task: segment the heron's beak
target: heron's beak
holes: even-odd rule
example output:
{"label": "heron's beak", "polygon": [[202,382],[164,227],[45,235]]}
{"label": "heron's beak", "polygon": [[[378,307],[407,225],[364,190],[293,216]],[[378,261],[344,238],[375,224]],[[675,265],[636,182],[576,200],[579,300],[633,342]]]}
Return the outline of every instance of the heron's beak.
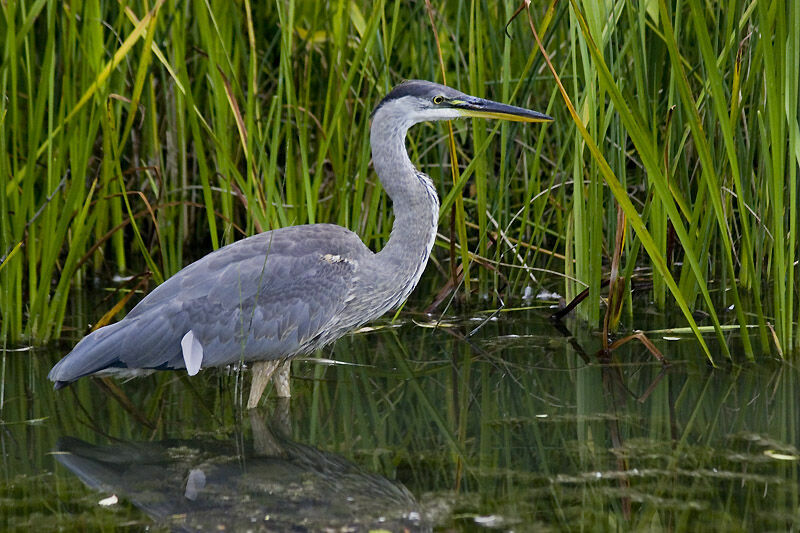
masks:
{"label": "heron's beak", "polygon": [[466,117],[491,118],[512,121],[534,123],[537,122],[552,122],[553,118],[543,113],[479,98],[475,98],[468,100],[450,100],[451,105],[459,110],[462,116]]}

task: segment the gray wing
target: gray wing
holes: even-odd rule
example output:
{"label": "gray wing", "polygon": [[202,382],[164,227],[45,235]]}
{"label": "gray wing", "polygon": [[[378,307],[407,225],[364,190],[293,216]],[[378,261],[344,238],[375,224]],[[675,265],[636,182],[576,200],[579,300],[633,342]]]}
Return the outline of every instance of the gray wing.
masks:
{"label": "gray wing", "polygon": [[122,321],[100,329],[83,339],[50,373],[50,379],[62,386],[82,376],[108,368],[154,369],[185,368],[180,341],[190,329],[203,348],[202,367],[225,365],[238,361],[278,359],[304,352],[335,337],[329,329],[345,306],[356,278],[360,262],[371,253],[355,234],[339,226],[319,224],[279,229],[254,236],[220,249],[188,266],[159,286],[139,303]]}

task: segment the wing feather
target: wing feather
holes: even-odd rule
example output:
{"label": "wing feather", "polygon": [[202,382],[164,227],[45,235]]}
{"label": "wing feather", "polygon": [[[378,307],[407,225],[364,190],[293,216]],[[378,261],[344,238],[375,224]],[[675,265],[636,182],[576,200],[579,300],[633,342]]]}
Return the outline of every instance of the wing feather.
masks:
{"label": "wing feather", "polygon": [[142,368],[185,368],[180,341],[190,329],[203,349],[203,367],[224,365],[239,361],[276,359],[294,355],[310,348],[344,308],[361,260],[371,253],[352,232],[338,226],[318,224],[286,228],[263,233],[217,250],[183,269],[151,292],[120,322],[100,329],[84,338],[50,373],[50,378],[58,383],[65,383],[109,367]]}

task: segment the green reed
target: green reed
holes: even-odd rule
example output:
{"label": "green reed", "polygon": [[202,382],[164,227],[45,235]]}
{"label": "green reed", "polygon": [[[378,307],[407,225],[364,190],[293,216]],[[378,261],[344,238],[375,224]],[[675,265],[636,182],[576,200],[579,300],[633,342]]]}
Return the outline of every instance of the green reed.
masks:
{"label": "green reed", "polygon": [[[0,253],[0,304],[3,339],[40,342],[59,336],[70,291],[94,280],[148,271],[156,284],[206,252],[255,232],[293,224],[330,221],[354,229],[374,250],[383,246],[391,227],[391,210],[370,166],[368,131],[370,110],[393,85],[406,77],[442,81],[470,93],[545,111],[557,118],[555,124],[535,127],[479,121],[454,123],[454,157],[445,127],[420,126],[412,131],[407,145],[414,161],[433,178],[442,196],[440,233],[427,302],[455,275],[456,298],[443,301],[483,310],[547,288],[570,298],[588,286],[590,296],[577,312],[593,326],[601,318],[601,281],[607,277],[619,204],[630,225],[621,268],[629,282],[652,281],[652,299],[660,309],[676,305],[699,335],[692,311],[705,311],[722,354],[728,351],[722,323],[740,325],[743,354],[790,353],[797,345],[798,206],[800,9],[795,2],[606,1],[550,2],[530,8],[544,48],[577,114],[573,120],[523,14],[505,27],[518,5],[513,2],[432,3],[339,1],[324,5],[286,0],[268,4],[170,1],[117,3],[94,0],[67,5],[40,1],[3,3],[0,23],[4,51],[0,68]],[[636,310],[627,296],[627,326],[636,328]],[[713,291],[721,292],[730,312],[714,304]]]}

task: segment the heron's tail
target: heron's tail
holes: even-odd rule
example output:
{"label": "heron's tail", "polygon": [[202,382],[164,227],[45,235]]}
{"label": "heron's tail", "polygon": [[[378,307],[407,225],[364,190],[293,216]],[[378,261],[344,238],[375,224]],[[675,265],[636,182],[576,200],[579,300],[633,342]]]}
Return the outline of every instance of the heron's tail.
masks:
{"label": "heron's tail", "polygon": [[126,325],[124,320],[101,328],[83,338],[72,351],[59,361],[50,371],[48,378],[55,383],[54,388],[58,390],[68,385],[81,377],[89,375],[111,367],[125,367],[120,358],[124,336],[123,331]]}

